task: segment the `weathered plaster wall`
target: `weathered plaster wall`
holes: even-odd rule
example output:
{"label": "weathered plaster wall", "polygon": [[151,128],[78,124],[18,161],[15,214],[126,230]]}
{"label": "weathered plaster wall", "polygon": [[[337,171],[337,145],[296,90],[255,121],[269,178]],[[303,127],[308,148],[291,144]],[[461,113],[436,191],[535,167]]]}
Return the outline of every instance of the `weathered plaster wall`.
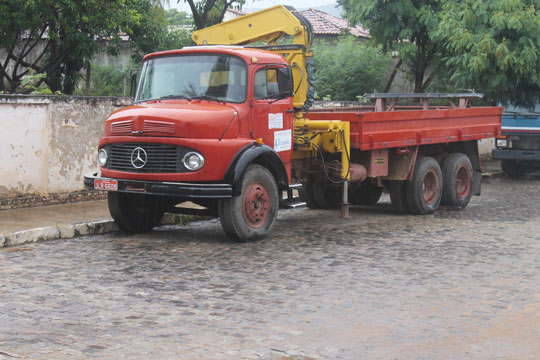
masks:
{"label": "weathered plaster wall", "polygon": [[39,99],[24,104],[0,102],[0,116],[1,122],[0,143],[0,196],[13,195],[19,193],[43,193],[47,191],[47,155],[48,107],[48,102]]}
{"label": "weathered plaster wall", "polygon": [[132,102],[129,98],[50,96],[28,96],[2,95],[0,99],[0,118],[2,129],[0,133],[0,199],[19,196],[44,195],[77,191],[83,189],[82,181],[84,174],[97,168],[95,159],[98,140],[102,136],[104,120],[109,113]]}

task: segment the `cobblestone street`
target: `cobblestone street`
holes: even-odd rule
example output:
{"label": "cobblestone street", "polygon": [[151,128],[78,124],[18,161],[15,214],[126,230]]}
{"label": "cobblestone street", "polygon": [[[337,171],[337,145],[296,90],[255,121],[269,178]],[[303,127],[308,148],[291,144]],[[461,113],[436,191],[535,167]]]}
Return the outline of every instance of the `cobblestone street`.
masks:
{"label": "cobblestone street", "polygon": [[540,177],[531,177],[518,181],[503,177],[484,180],[482,197],[475,197],[465,210],[443,209],[433,216],[398,215],[391,208],[387,194],[376,207],[351,207],[351,219],[339,219],[339,211],[291,210],[281,212],[272,232],[265,240],[251,243],[234,243],[225,236],[217,220],[198,222],[182,227],[168,227],[143,235],[116,234],[43,242],[0,250],[0,358],[49,359],[103,358],[108,359],[525,359],[540,359]]}

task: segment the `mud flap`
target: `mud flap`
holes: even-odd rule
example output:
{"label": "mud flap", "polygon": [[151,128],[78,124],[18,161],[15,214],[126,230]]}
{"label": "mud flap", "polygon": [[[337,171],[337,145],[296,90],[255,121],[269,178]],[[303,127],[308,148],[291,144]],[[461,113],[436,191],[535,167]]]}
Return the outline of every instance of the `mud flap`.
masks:
{"label": "mud flap", "polygon": [[482,175],[482,171],[475,170],[473,175],[472,194],[476,196],[480,196],[481,194],[481,187]]}

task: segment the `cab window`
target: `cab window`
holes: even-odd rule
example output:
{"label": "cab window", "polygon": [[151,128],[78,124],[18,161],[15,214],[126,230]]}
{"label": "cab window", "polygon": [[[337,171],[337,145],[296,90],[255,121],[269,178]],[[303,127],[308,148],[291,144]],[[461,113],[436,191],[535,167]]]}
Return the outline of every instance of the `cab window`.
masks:
{"label": "cab window", "polygon": [[254,80],[254,99],[278,99],[290,97],[292,92],[292,79],[290,75],[291,73],[289,69],[284,67],[279,68],[274,68],[262,69],[256,72]]}

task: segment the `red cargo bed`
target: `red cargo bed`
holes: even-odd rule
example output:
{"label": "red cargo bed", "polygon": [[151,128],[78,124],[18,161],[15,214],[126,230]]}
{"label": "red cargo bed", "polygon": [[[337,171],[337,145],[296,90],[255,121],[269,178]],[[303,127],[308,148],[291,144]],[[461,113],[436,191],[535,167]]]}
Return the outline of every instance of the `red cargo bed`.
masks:
{"label": "red cargo bed", "polygon": [[351,122],[351,148],[366,150],[412,146],[473,140],[496,137],[501,134],[501,121],[502,107],[472,107],[465,108],[434,110],[391,111],[369,112],[328,112],[320,111],[308,113],[306,117],[311,120],[339,120]]}

